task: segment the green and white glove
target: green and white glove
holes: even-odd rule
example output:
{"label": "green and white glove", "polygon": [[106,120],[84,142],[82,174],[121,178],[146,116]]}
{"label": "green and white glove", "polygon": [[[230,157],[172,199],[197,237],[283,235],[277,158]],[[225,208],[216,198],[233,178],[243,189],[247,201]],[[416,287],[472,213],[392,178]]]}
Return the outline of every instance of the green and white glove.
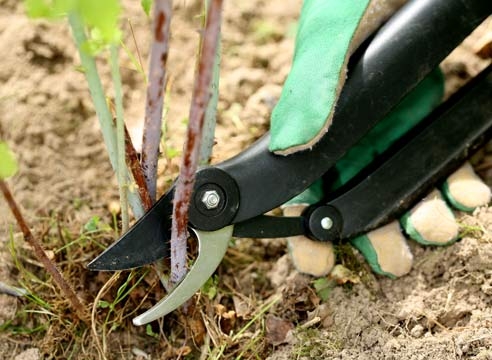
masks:
{"label": "green and white glove", "polygon": [[279,102],[274,109],[271,116],[271,138],[269,149],[277,154],[287,155],[294,152],[310,148],[323,136],[330,126],[335,105],[346,78],[348,58],[366,38],[408,0],[305,0],[301,12],[292,67],[284,84]]}
{"label": "green and white glove", "polygon": [[[369,34],[406,1],[378,0],[368,1],[306,0],[302,9],[294,59],[291,71],[286,81],[279,101],[272,114],[270,151],[285,155],[312,147],[328,129],[331,122],[331,116],[346,74],[346,62],[351,53],[364,40],[364,34]],[[401,225],[410,237],[424,245],[447,245],[457,240],[459,228],[452,211],[447,207],[446,200],[460,210],[469,211],[490,201],[490,190],[474,173],[470,165],[465,165],[448,179],[443,187],[444,198],[435,190],[401,219]],[[336,165],[339,175],[331,190],[350,180],[360,169],[369,164],[376,155],[382,152],[428,114],[440,103],[443,91],[443,76],[437,69],[430,75],[411,93],[381,122],[342,158]],[[352,240],[352,244],[362,253],[375,272],[392,277],[402,276],[410,271],[413,257],[400,230],[400,224],[396,221],[381,228]],[[294,264],[299,271],[316,276],[326,275],[336,263],[332,244],[312,241],[305,237],[299,236],[288,239],[290,253]],[[321,200],[323,184],[319,182],[283,206],[285,216],[298,216],[306,206]],[[333,34],[337,35],[333,42]],[[319,64],[327,64],[325,68]]]}
{"label": "green and white glove", "polygon": [[469,163],[465,164],[448,178],[440,190],[435,189],[422,200],[398,221],[393,222],[369,233],[351,240],[352,245],[358,249],[372,268],[374,272],[394,278],[405,275],[411,270],[413,258],[400,228],[412,239],[423,245],[430,245],[441,246],[453,244],[459,237],[459,226],[449,204],[461,211],[473,211],[476,207],[485,205],[489,203],[491,196],[490,188],[477,176]]}
{"label": "green and white glove", "polygon": [[[398,221],[394,221],[387,225],[351,240],[351,244],[364,256],[374,272],[394,278],[405,275],[412,269],[413,257],[401,229],[412,239],[423,245],[450,245],[458,239],[459,227],[454,215],[448,204],[462,211],[470,211],[489,202],[491,195],[489,187],[475,174],[470,164],[466,163],[446,180],[440,191],[434,190]],[[364,167],[369,164],[376,155],[384,151],[397,139],[414,126],[438,105],[443,92],[442,77],[439,71],[434,71],[381,122],[371,131],[336,164],[338,179],[330,190],[334,190],[348,181]],[[289,251],[295,267],[301,272],[316,276],[326,275],[336,263],[332,244],[313,241],[302,236],[288,238]],[[319,182],[283,206],[285,216],[298,216],[309,205],[320,201],[323,197],[323,185]]]}

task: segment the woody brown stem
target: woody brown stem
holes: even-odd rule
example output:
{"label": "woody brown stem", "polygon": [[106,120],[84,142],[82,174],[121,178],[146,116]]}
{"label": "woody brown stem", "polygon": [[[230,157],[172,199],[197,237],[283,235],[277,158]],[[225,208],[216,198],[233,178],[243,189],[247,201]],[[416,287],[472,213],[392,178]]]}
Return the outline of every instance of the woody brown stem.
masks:
{"label": "woody brown stem", "polygon": [[49,259],[45,251],[37,239],[32,234],[6,182],[0,179],[0,189],[9,206],[11,211],[15,218],[23,234],[24,238],[33,250],[36,257],[43,265],[46,270],[52,277],[72,305],[80,320],[81,320],[88,324],[90,323],[89,319],[89,315],[86,308],[75,292],[57,268],[55,264]]}
{"label": "woody brown stem", "polygon": [[153,9],[154,18],[152,27],[153,31],[153,40],[151,44],[146,103],[142,149],[142,156],[141,163],[148,190],[153,203],[156,199],[156,182],[162,118],[163,106],[163,96],[166,80],[166,66],[168,55],[172,6],[172,0],[154,0]]}
{"label": "woody brown stem", "polygon": [[175,284],[181,280],[186,273],[186,250],[188,215],[188,211],[195,180],[195,175],[199,161],[199,157],[205,114],[210,97],[209,89],[212,78],[215,55],[218,42],[221,18],[222,0],[211,0],[209,6],[202,44],[193,91],[190,109],[189,121],[180,170],[180,174],[176,183],[173,210],[171,244],[171,282]]}
{"label": "woody brown stem", "polygon": [[132,174],[134,180],[138,188],[138,191],[145,211],[148,211],[152,206],[152,200],[150,196],[142,169],[141,165],[140,165],[137,153],[134,147],[130,136],[128,131],[125,126],[125,146],[126,158],[127,164]]}

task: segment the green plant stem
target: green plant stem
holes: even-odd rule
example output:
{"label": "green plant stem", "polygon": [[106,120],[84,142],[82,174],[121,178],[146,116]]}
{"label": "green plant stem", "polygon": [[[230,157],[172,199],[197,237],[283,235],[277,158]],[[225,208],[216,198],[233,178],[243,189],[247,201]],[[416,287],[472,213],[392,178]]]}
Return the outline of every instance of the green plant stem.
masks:
{"label": "green plant stem", "polygon": [[[78,50],[82,66],[84,69],[85,76],[88,83],[91,96],[101,128],[103,134],[103,138],[106,145],[112,167],[117,172],[118,168],[116,138],[115,129],[110,111],[109,111],[101,82],[97,69],[94,57],[87,53],[83,47],[87,40],[83,24],[78,14],[71,12],[68,16],[69,21]],[[138,218],[144,215],[142,203],[137,193],[130,191],[127,187],[128,197],[134,215]],[[126,169],[126,179],[125,183],[131,183],[130,176]]]}
{"label": "green plant stem", "polygon": [[125,142],[125,130],[123,105],[121,76],[120,76],[118,56],[118,47],[114,44],[110,46],[110,60],[112,77],[114,89],[116,112],[116,119],[117,157],[117,174],[119,189],[122,224],[122,233],[125,233],[129,227],[128,203],[127,190],[128,185],[126,182],[127,176]]}
{"label": "green plant stem", "polygon": [[[213,147],[215,140],[216,117],[217,113],[217,107],[219,95],[220,66],[221,62],[221,28],[219,23],[219,30],[217,34],[217,45],[214,57],[214,60],[212,76],[212,80],[209,87],[210,99],[207,105],[204,121],[199,161],[200,165],[206,165],[210,163]],[[205,14],[204,19],[206,24],[206,18],[210,4],[210,0],[206,0],[204,3],[205,7]]]}

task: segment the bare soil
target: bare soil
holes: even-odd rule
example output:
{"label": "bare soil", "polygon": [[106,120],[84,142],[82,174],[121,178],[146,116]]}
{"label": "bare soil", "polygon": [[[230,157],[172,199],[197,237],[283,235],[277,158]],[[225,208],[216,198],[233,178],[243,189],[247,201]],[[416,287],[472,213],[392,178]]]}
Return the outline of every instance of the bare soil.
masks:
{"label": "bare soil", "polygon": [[[224,260],[212,285],[216,296],[204,293],[193,301],[191,317],[176,313],[146,329],[131,326],[133,311],[141,312],[164,296],[152,271],[113,313],[119,325],[102,335],[102,325],[109,309],[96,307],[97,335],[106,341],[108,359],[234,358],[303,359],[492,359],[492,209],[480,208],[471,215],[458,214],[467,233],[459,243],[447,248],[427,248],[411,244],[417,262],[410,274],[396,281],[372,275],[350,248],[339,248],[340,260],[360,280],[333,287],[324,302],[314,288],[312,278],[297,273],[290,264],[283,241],[237,239]],[[0,139],[6,141],[18,156],[20,171],[9,183],[29,223],[81,297],[90,304],[110,275],[89,273],[84,267],[100,250],[97,244],[109,245],[115,238],[113,213],[118,200],[116,181],[107,156],[85,82],[67,24],[28,20],[17,0],[0,0]],[[289,69],[301,0],[249,1],[231,0],[225,2],[219,112],[213,161],[218,162],[239,152],[268,129],[268,119]],[[27,289],[52,306],[0,294],[0,358],[33,359],[56,358],[103,359],[90,328],[77,322],[69,307],[26,246],[4,202],[0,201],[0,281]],[[175,2],[169,62],[170,84],[165,149],[159,169],[159,191],[163,193],[177,173],[181,149],[193,80],[201,11],[199,1]],[[449,94],[489,63],[474,56],[477,44],[492,33],[491,22],[486,23],[443,63]],[[127,123],[138,149],[146,95],[143,78],[123,51],[121,55]],[[126,46],[135,56],[139,50],[145,67],[149,40],[149,21],[136,1],[125,1],[125,13],[134,30],[135,43],[128,22],[124,22]],[[490,155],[481,160],[481,174],[490,182]],[[111,302],[128,273],[102,299]],[[101,60],[100,68],[110,96],[109,71]]]}

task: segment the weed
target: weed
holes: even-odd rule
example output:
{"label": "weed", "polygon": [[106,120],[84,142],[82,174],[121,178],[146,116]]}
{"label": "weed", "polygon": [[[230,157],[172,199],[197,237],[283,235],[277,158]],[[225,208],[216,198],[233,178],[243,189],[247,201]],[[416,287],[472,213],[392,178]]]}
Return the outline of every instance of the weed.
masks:
{"label": "weed", "polygon": [[214,275],[208,279],[206,283],[202,286],[201,291],[201,293],[207,296],[209,300],[213,300],[216,296],[218,292],[218,283],[219,281],[218,276]]}
{"label": "weed", "polygon": [[[212,339],[215,346],[209,354],[208,357],[209,360],[223,359],[227,349],[231,353],[229,356],[235,355],[234,359],[241,359],[247,355],[249,358],[253,358],[254,353],[257,358],[261,353],[259,343],[265,343],[265,318],[268,310],[280,301],[280,297],[274,297],[274,298],[260,307],[255,315],[247,322],[234,334],[227,335],[223,334],[219,338],[219,331]],[[253,325],[257,325],[254,328],[254,332],[250,332]],[[209,335],[214,332],[209,331]]]}
{"label": "weed", "polygon": [[483,227],[481,226],[465,224],[466,223],[459,223],[460,229],[459,234],[459,238],[470,237],[477,239],[479,239],[483,237],[484,231]]}
{"label": "weed", "polygon": [[295,330],[295,335],[298,340],[296,345],[292,352],[292,359],[298,359],[303,357],[312,358],[327,358],[327,353],[332,352],[338,352],[344,348],[344,344],[339,335],[335,332],[328,332],[313,328],[302,329],[301,327]]}
{"label": "weed", "polygon": [[[370,271],[368,271],[365,263],[361,259],[357,257],[351,245],[347,243],[335,246],[335,253],[339,262],[348,269],[359,276],[361,280],[365,285],[371,282],[371,278]],[[351,282],[347,282],[344,286],[347,290],[351,288],[352,284]]]}
{"label": "weed", "polygon": [[[27,291],[26,295],[19,299],[19,309],[12,320],[5,322],[0,328],[0,332],[7,334],[12,339],[17,339],[28,336],[31,341],[36,342],[42,350],[55,356],[75,351],[74,345],[84,343],[85,347],[90,346],[91,340],[81,335],[85,333],[86,325],[78,319],[66,298],[53,283],[52,278],[48,276],[40,265],[32,258],[32,254],[16,244],[14,233],[10,230],[8,246],[15,267],[18,273],[17,277],[20,285]],[[60,267],[62,273],[80,273],[82,267],[76,263],[64,262]],[[44,243],[50,246],[55,245],[60,238],[55,239],[48,236]],[[45,233],[50,235],[49,226],[56,226],[52,218],[44,220],[49,225]]]}
{"label": "weed", "polygon": [[313,285],[316,291],[316,293],[320,298],[322,301],[326,301],[328,299],[331,292],[336,286],[336,283],[332,280],[329,279],[325,277],[322,277],[317,279],[313,281]]}

